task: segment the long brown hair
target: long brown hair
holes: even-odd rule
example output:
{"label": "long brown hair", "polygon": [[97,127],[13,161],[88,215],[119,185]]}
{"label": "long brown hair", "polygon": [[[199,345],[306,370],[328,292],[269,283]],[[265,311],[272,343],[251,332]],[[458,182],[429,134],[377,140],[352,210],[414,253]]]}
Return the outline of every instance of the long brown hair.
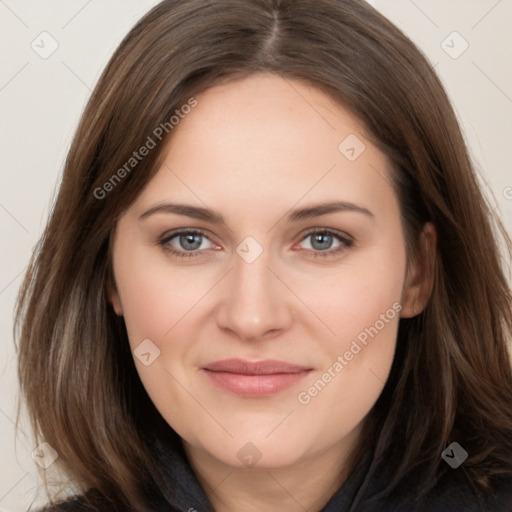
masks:
{"label": "long brown hair", "polygon": [[511,294],[499,261],[498,234],[503,235],[510,253],[510,242],[482,194],[452,107],[434,70],[413,43],[379,13],[362,0],[164,0],[139,21],[120,44],[98,82],[84,112],[67,157],[59,193],[46,228],[31,261],[17,302],[16,331],[19,342],[19,379],[37,438],[46,440],[58,453],[62,469],[84,490],[90,489],[141,511],[153,487],[150,462],[143,434],[149,427],[143,415],[153,407],[136,374],[123,321],[115,315],[106,298],[106,286],[111,278],[110,239],[117,220],[158,169],[165,140],[172,136],[172,127],[166,124],[165,137],[119,179],[112,179],[157,129],[200,92],[217,83],[261,72],[277,73],[285,79],[303,80],[325,91],[356,115],[392,164],[410,258],[422,227],[430,220],[438,232],[434,288],[429,303],[421,315],[400,321],[397,349],[391,373],[382,394],[367,418],[365,432],[353,460],[371,446],[375,453],[374,473],[386,469],[382,495],[390,494],[407,475],[425,491],[445,466],[440,453],[455,440],[470,454],[463,466],[472,484],[485,490],[497,474],[511,472],[512,440],[512,371],[507,345],[512,331]]}

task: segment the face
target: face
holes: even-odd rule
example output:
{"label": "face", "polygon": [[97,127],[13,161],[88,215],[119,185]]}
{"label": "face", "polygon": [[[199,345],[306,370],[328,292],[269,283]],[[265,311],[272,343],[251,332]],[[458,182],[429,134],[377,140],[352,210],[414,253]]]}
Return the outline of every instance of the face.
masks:
{"label": "face", "polygon": [[322,453],[341,453],[354,440],[364,419],[382,391],[393,360],[399,317],[410,315],[416,283],[406,270],[406,254],[398,201],[391,183],[391,170],[386,157],[366,139],[363,127],[346,111],[319,90],[299,82],[263,73],[235,82],[216,86],[197,96],[197,105],[177,126],[165,148],[165,163],[117,223],[113,247],[114,286],[109,295],[116,312],[124,316],[137,370],[148,393],[158,410],[189,447],[202,451],[228,465],[241,466],[251,458],[261,467],[275,468],[297,464]]}

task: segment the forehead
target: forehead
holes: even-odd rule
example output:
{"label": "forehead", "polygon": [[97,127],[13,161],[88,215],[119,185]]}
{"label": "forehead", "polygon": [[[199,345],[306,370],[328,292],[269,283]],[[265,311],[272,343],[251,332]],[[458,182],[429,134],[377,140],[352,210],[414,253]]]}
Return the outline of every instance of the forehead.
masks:
{"label": "forehead", "polygon": [[387,203],[395,197],[390,182],[389,160],[366,138],[364,127],[344,108],[319,89],[303,82],[269,74],[259,74],[213,87],[196,96],[197,106],[179,121],[164,149],[165,162],[135,203],[142,207],[151,202],[172,198],[176,195],[194,202],[202,201],[229,210],[231,204],[237,216],[262,214],[261,207],[289,208],[299,201],[312,202],[325,199],[364,202],[385,208]]}

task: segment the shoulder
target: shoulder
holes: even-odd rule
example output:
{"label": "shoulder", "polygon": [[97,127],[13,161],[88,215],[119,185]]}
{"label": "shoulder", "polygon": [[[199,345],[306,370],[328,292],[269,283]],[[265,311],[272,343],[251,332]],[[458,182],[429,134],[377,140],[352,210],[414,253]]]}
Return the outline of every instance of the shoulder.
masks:
{"label": "shoulder", "polygon": [[[76,496],[64,501],[47,505],[36,512],[132,512],[133,509],[121,504],[96,498],[91,500],[83,496]],[[179,512],[175,508],[168,503],[158,500],[151,500],[146,504],[148,512],[166,510],[166,512]]]}
{"label": "shoulder", "polygon": [[416,501],[410,486],[402,486],[393,493],[382,500],[376,496],[364,499],[357,510],[359,512],[409,512],[413,511],[419,512],[512,512],[512,475],[495,479],[491,488],[488,492],[477,490],[463,471],[455,471],[445,473],[426,494],[420,501]]}
{"label": "shoulder", "polygon": [[86,502],[83,497],[75,497],[66,501],[55,504],[47,505],[43,508],[36,512],[91,512],[96,509],[89,506]]}
{"label": "shoulder", "polygon": [[488,491],[478,490],[470,481],[465,473],[456,471],[445,474],[437,483],[427,495],[419,508],[419,512],[489,512],[512,512],[512,475],[496,478]]}
{"label": "shoulder", "polygon": [[49,504],[36,512],[129,512],[125,507],[115,506],[112,504],[100,503],[96,500],[92,501],[82,496],[76,496],[64,501],[53,504]]}

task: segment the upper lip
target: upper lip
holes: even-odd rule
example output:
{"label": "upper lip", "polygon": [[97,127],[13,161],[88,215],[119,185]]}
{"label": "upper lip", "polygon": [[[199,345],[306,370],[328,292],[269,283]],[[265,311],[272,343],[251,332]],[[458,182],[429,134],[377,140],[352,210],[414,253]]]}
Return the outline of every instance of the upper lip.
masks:
{"label": "upper lip", "polygon": [[265,375],[289,373],[296,373],[311,370],[311,368],[297,365],[277,360],[264,360],[255,362],[239,359],[226,359],[207,364],[203,368],[210,371],[230,373],[246,375]]}

